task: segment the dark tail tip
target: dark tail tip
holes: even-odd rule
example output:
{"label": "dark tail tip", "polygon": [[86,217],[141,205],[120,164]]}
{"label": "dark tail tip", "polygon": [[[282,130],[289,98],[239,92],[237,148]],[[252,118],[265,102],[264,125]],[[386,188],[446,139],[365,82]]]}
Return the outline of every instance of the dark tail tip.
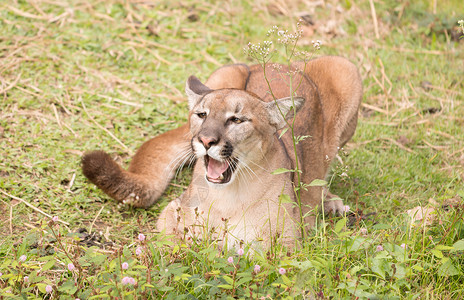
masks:
{"label": "dark tail tip", "polygon": [[98,185],[98,181],[103,177],[110,176],[111,172],[113,175],[115,171],[119,171],[119,167],[117,165],[108,154],[103,151],[93,151],[84,154],[82,158],[82,167],[83,173],[89,180]]}
{"label": "dark tail tip", "polygon": [[133,194],[132,204],[137,207],[149,207],[160,195],[154,196],[152,190],[135,174],[130,173],[121,168],[108,154],[103,151],[93,151],[84,154],[82,158],[82,170],[84,175],[94,184],[110,196],[119,202],[123,201]]}
{"label": "dark tail tip", "polygon": [[93,183],[109,195],[119,201],[124,197],[126,197],[127,192],[122,190],[122,186],[124,183],[124,176],[123,171],[115,161],[108,154],[103,151],[93,151],[85,154],[82,158],[82,166],[83,174]]}

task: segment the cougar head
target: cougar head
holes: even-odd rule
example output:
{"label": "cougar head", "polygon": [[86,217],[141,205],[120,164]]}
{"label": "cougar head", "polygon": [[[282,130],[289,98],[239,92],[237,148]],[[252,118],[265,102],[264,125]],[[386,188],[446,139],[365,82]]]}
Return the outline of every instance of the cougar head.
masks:
{"label": "cougar head", "polygon": [[293,104],[298,109],[302,106],[303,98],[285,98],[270,102],[265,102],[253,94],[243,90],[229,89],[212,90],[205,86],[196,77],[192,76],[187,80],[186,89],[189,105],[189,122],[192,135],[191,146],[198,161],[204,165],[206,180],[213,185],[225,185],[234,181],[237,176],[253,176],[253,170],[258,167],[262,167],[263,159],[273,143],[276,132],[286,126],[286,120],[293,115]]}

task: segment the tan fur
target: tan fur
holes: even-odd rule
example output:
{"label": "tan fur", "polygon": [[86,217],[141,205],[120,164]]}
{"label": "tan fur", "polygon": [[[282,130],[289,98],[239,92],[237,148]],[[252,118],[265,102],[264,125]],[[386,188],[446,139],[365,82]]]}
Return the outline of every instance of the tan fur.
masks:
{"label": "tan fur", "polygon": [[[285,244],[300,236],[297,223],[299,211],[291,204],[279,205],[279,195],[283,193],[292,196],[293,172],[271,176],[270,172],[278,168],[292,169],[295,165],[291,135],[287,132],[279,142],[276,133],[268,134],[274,124],[266,118],[265,110],[255,103],[260,99],[268,103],[273,100],[260,66],[231,65],[220,68],[211,75],[205,85],[217,91],[209,92],[196,100],[208,102],[208,109],[218,117],[207,116],[204,127],[190,111],[190,129],[185,125],[147,141],[139,150],[131,163],[128,171],[123,170],[104,153],[96,150],[83,156],[83,172],[90,180],[118,201],[128,200],[138,207],[147,207],[153,204],[165,189],[183,160],[182,154],[187,153],[192,141],[197,141],[201,132],[230,138],[234,135],[219,121],[225,113],[233,114],[234,107],[227,107],[228,103],[241,99],[244,109],[260,116],[253,119],[251,133],[255,142],[259,142],[259,150],[237,138],[235,147],[240,147],[241,143],[250,147],[246,154],[253,160],[248,165],[254,173],[253,177],[244,171],[225,186],[208,183],[205,178],[205,163],[201,157],[195,165],[192,182],[185,193],[178,199],[170,203],[162,213],[157,224],[158,229],[181,236],[203,235],[202,229],[215,231],[215,237],[228,239],[230,243],[239,240],[250,242],[263,239],[266,247],[275,236],[279,236]],[[302,171],[301,179],[305,184],[317,179],[325,179],[330,163],[339,150],[353,135],[356,127],[358,110],[362,95],[362,83],[356,67],[344,58],[327,56],[310,61],[303,72],[296,73],[293,80],[297,96],[306,99],[295,119],[295,134],[311,136],[297,145],[299,167]],[[275,98],[289,97],[289,88],[283,81],[281,75],[288,71],[283,65],[280,75],[274,68],[267,66],[266,73]],[[321,202],[323,192],[321,187],[310,187],[307,191],[303,191],[302,198],[306,223],[312,225],[315,218],[307,213]],[[341,212],[344,208],[341,200],[324,202],[326,211]],[[302,70],[305,64],[297,63],[291,68]],[[325,191],[329,199],[335,196]],[[203,92],[200,86],[198,91]]]}

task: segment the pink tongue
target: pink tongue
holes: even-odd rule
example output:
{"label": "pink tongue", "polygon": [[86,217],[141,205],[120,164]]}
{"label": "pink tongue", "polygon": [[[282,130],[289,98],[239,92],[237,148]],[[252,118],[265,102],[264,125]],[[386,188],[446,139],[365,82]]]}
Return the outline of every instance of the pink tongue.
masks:
{"label": "pink tongue", "polygon": [[207,176],[210,178],[216,179],[220,177],[222,173],[223,173],[227,170],[228,166],[228,163],[226,162],[220,162],[210,157],[207,169]]}

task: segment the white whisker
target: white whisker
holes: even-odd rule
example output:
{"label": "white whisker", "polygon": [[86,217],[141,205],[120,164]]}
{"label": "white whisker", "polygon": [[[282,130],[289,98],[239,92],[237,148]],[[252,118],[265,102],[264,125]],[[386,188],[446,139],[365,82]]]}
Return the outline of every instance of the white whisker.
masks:
{"label": "white whisker", "polygon": [[[189,144],[186,144],[183,149],[181,148],[177,153],[177,157],[168,165],[167,169],[169,170],[169,174],[173,173],[175,170],[174,177],[174,178],[178,178],[177,177],[185,165],[186,162],[189,161],[189,167],[191,162],[193,154],[191,148]],[[168,181],[170,176],[167,176]]]}
{"label": "white whisker", "polygon": [[[243,171],[242,170],[247,172],[250,179],[257,178],[261,183],[261,180],[257,174],[249,167],[247,163],[238,156],[236,158],[239,162],[240,164],[238,170],[241,171]],[[245,175],[243,172],[241,173],[244,175]]]}

